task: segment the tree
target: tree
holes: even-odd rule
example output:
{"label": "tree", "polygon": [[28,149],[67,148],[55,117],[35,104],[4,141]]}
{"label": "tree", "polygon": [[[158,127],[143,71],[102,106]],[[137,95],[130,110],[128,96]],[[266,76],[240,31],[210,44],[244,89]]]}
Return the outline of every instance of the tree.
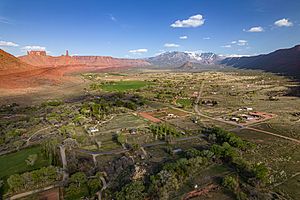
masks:
{"label": "tree", "polygon": [[24,161],[28,164],[26,165],[33,166],[34,165],[38,157],[38,155],[36,154],[32,154],[28,156],[28,158]]}
{"label": "tree", "polygon": [[67,200],[82,199],[82,197],[87,197],[88,195],[88,190],[86,186],[87,185],[85,185],[81,187],[77,187],[79,186],[74,183],[71,183],[65,190],[65,199]]}
{"label": "tree", "polygon": [[237,178],[235,178],[232,176],[228,175],[224,177],[222,183],[223,186],[233,192],[235,192],[237,189],[239,185],[236,179]]}
{"label": "tree", "polygon": [[58,148],[59,143],[60,143],[58,139],[57,138],[53,138],[46,141],[41,144],[42,148],[42,152],[45,157],[49,160],[52,165],[58,165],[60,162],[60,158]]}
{"label": "tree", "polygon": [[102,184],[101,180],[97,178],[92,178],[94,179],[89,179],[87,183],[90,195],[93,195],[101,189],[102,185]]}
{"label": "tree", "polygon": [[86,177],[85,173],[81,172],[78,172],[74,174],[70,177],[70,182],[76,184],[78,188],[79,187],[87,183],[87,175]]}
{"label": "tree", "polygon": [[256,179],[259,179],[257,180],[264,182],[262,183],[266,182],[269,172],[268,169],[264,163],[261,163],[254,165],[253,169],[253,173],[254,173]]}
{"label": "tree", "polygon": [[122,145],[126,143],[126,138],[124,134],[120,133],[119,135],[118,133],[116,138],[118,143]]}
{"label": "tree", "polygon": [[15,192],[19,191],[24,188],[25,184],[25,180],[24,179],[21,175],[17,174],[13,175],[11,175],[7,180],[7,182],[11,190]]}
{"label": "tree", "polygon": [[69,180],[70,182],[69,186],[66,188],[65,193],[66,191],[65,198],[68,199],[80,199],[81,197],[85,197],[89,196],[89,192],[88,187],[87,185],[88,181],[86,174],[82,172],[77,172],[71,176]]}
{"label": "tree", "polygon": [[124,186],[121,191],[116,193],[116,200],[141,200],[145,199],[146,194],[145,193],[145,187],[141,181],[134,181]]}

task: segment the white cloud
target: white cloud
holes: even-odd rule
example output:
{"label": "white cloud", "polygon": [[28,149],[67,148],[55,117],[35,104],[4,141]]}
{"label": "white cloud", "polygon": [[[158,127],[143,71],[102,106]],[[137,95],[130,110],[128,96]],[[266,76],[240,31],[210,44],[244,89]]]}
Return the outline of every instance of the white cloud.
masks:
{"label": "white cloud", "polygon": [[229,44],[222,46],[220,47],[226,48],[230,48],[234,46],[232,45],[244,46],[248,45],[248,41],[247,40],[239,39],[241,40],[233,41]]}
{"label": "white cloud", "polygon": [[247,55],[235,54],[227,54],[223,55],[218,55],[221,57],[247,57],[252,56],[254,55],[249,55],[245,54]]}
{"label": "white cloud", "polygon": [[0,16],[0,23],[7,24],[12,24],[11,20],[8,19],[4,17]]}
{"label": "white cloud", "polygon": [[149,52],[148,51],[148,49],[137,49],[133,50],[130,50],[129,53],[136,54],[140,54]]}
{"label": "white cloud", "polygon": [[187,36],[180,36],[179,38],[183,40],[187,39],[189,37]]}
{"label": "white cloud", "polygon": [[22,50],[27,51],[35,50],[40,51],[46,51],[46,47],[39,46],[33,45],[35,46],[25,46],[21,48]]}
{"label": "white cloud", "polygon": [[19,46],[19,45],[13,42],[4,41],[0,41],[0,46],[7,47],[15,47]]}
{"label": "white cloud", "polygon": [[112,21],[116,22],[117,20],[111,13],[109,16]]}
{"label": "white cloud", "polygon": [[209,37],[205,37],[202,39],[206,40],[210,40],[212,38]]}
{"label": "white cloud", "polygon": [[201,14],[197,14],[197,15],[192,16],[187,19],[183,20],[179,20],[175,21],[172,25],[171,23],[171,27],[176,28],[184,28],[193,27],[193,28],[201,26],[204,24],[205,20]]}
{"label": "white cloud", "polygon": [[233,47],[229,44],[227,45],[221,46],[221,47],[225,48],[229,48]]}
{"label": "white cloud", "polygon": [[255,27],[253,27],[246,31],[249,32],[263,32],[264,31],[263,27],[259,26]]}
{"label": "white cloud", "polygon": [[248,44],[247,41],[248,40],[238,40],[237,45],[242,46],[244,46]]}
{"label": "white cloud", "polygon": [[289,22],[289,19],[284,18],[279,20],[278,20],[274,22],[274,26],[275,25],[279,27],[288,27],[293,26],[293,24],[290,20]]}
{"label": "white cloud", "polygon": [[176,48],[180,46],[180,45],[172,43],[168,43],[164,44],[164,47],[172,48]]}

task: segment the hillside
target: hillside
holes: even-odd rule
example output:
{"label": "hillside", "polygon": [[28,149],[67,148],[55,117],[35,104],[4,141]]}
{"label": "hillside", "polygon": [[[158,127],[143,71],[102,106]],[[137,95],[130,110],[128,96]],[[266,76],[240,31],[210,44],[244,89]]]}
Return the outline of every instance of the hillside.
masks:
{"label": "hillside", "polygon": [[295,47],[287,49],[281,49],[268,54],[248,57],[232,58],[227,58],[221,61],[221,64],[238,68],[254,69],[258,69],[270,72],[281,73],[288,75],[294,76],[300,79],[300,45],[295,46]]}
{"label": "hillside", "polygon": [[12,55],[0,49],[0,75],[9,74],[22,71],[31,70],[35,69],[36,68],[32,66],[23,62],[19,59]]}

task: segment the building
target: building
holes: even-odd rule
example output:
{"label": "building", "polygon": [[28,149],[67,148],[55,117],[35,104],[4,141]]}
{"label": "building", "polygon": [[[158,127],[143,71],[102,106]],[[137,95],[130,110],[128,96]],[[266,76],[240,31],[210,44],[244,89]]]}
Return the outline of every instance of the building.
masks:
{"label": "building", "polygon": [[46,54],[47,56],[46,51],[42,51],[32,50],[31,51],[27,51],[27,55],[42,56],[46,56]]}
{"label": "building", "polygon": [[240,119],[236,117],[233,117],[229,120],[233,121],[238,122]]}
{"label": "building", "polygon": [[137,134],[137,129],[135,128],[133,128],[129,130],[129,132],[132,136],[133,135]]}

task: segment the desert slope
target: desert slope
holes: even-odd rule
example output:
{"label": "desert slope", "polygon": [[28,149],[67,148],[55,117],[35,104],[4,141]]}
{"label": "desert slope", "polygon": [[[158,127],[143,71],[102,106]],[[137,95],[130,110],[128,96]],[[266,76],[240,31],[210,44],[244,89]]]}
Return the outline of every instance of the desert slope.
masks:
{"label": "desert slope", "polygon": [[36,88],[38,87],[55,85],[65,83],[76,80],[71,74],[75,73],[88,72],[107,70],[118,68],[125,68],[149,65],[149,63],[143,60],[127,59],[122,59],[104,56],[64,56],[66,55],[58,56],[49,56],[45,54],[43,55],[37,55],[29,54],[25,56],[21,56],[18,58],[0,49],[0,88],[5,89],[17,89]]}
{"label": "desert slope", "polygon": [[14,56],[0,49],[0,75],[2,75],[14,73],[23,71],[32,70],[36,69],[37,68],[33,66],[23,62]]}

